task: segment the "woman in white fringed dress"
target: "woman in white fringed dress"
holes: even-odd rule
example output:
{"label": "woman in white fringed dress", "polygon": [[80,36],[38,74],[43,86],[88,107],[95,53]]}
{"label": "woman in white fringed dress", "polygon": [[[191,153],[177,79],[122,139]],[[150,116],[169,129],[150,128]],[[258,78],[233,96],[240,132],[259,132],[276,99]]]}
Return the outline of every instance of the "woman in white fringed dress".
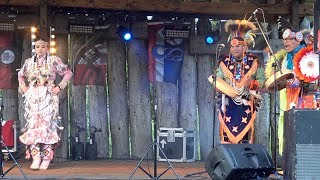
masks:
{"label": "woman in white fringed dress", "polygon": [[[18,138],[28,149],[26,152],[26,158],[28,159],[32,157],[33,161],[30,167],[31,169],[35,170],[39,169],[46,170],[53,158],[54,152],[52,148],[53,145],[60,141],[60,138],[57,131],[64,129],[58,125],[61,118],[59,115],[59,100],[58,95],[59,91],[67,87],[67,84],[73,74],[71,70],[62,61],[59,57],[48,55],[48,42],[41,40],[35,41],[35,55],[25,61],[23,66],[18,73],[19,87],[19,91],[23,94],[25,106],[25,112],[24,116],[26,119],[26,123],[24,128],[22,128],[22,135]],[[54,81],[55,81],[57,74],[61,75],[63,78],[61,82],[56,86]]]}

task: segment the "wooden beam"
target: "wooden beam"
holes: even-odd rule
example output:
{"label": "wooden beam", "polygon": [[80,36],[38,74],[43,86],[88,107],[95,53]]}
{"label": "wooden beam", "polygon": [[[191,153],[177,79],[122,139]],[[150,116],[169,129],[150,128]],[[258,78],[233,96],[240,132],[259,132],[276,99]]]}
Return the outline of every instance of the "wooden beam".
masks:
{"label": "wooden beam", "polygon": [[41,2],[41,0],[23,0],[25,1],[19,0],[7,0],[3,1],[0,1],[0,5],[7,6],[40,6]]}
{"label": "wooden beam", "polygon": [[[196,14],[237,14],[242,15],[254,11],[258,6],[254,4],[250,3],[245,4],[233,3],[227,3],[205,2],[189,2],[166,0],[160,0],[162,1],[154,0],[128,0],[124,1],[108,0],[99,1],[79,0],[50,0],[47,2],[51,5],[63,7],[70,7],[89,8],[104,9],[117,10],[136,11],[159,12],[189,13]],[[265,9],[266,13],[279,14],[288,14],[291,7],[289,6],[276,6],[272,7],[266,7]]]}
{"label": "wooden beam", "polygon": [[[291,8],[290,4],[273,6],[259,7],[255,4],[249,2],[245,3],[222,3],[217,0],[213,0],[204,2],[187,1],[169,0],[120,0],[122,1],[116,0],[47,0],[48,6],[59,7],[72,7],[76,8],[97,9],[114,10],[123,11],[146,12],[181,13],[203,15],[243,15],[247,13],[251,13],[257,8],[262,8],[265,12],[265,14],[274,15],[287,15],[291,13]],[[8,0],[6,1],[0,1],[0,5],[13,6],[40,6],[42,0],[27,0],[23,1],[19,0]],[[313,14],[312,9],[309,5],[299,4],[299,12],[300,16]],[[241,2],[245,2],[244,0]]]}
{"label": "wooden beam", "polygon": [[[166,0],[124,0],[120,1],[116,0],[48,0],[48,6],[66,7],[87,8],[100,9],[117,10],[134,11],[157,12],[169,12],[182,13],[205,14],[237,14],[242,15],[246,13],[249,13],[259,7],[257,5],[250,3],[245,4],[233,3],[202,2],[189,2]],[[21,6],[25,5],[34,6],[39,6],[42,0],[28,0],[24,1],[18,0],[10,0],[5,2],[0,1],[0,5],[12,5]],[[277,6],[273,7],[266,7],[265,9],[266,13],[277,14],[288,14],[289,12],[290,6]]]}

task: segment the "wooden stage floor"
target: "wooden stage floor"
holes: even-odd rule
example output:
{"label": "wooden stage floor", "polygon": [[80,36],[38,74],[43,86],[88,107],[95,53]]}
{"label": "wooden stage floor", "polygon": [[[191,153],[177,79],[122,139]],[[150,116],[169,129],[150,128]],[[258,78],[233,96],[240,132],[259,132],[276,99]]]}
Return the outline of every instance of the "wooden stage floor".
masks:
{"label": "wooden stage floor", "polygon": [[[26,160],[22,159],[18,159],[18,163],[28,179],[53,179],[110,179],[128,179],[135,168],[138,164],[140,160],[100,160],[90,161],[86,160],[76,161],[69,160],[65,162],[57,163],[51,163],[50,168],[44,171],[42,170],[32,171],[29,167],[32,161]],[[204,171],[204,162],[196,161],[197,162],[185,163],[171,163],[173,168],[181,179],[207,180],[211,179],[207,173],[204,173],[187,177],[184,176],[190,174]],[[24,179],[24,178],[17,165],[15,165],[2,179]],[[149,165],[150,173],[153,176],[154,171],[153,170],[154,167],[153,160],[144,160],[141,165],[147,172]],[[133,179],[152,179],[145,174],[139,167],[132,178]],[[157,162],[157,175],[161,174],[165,170],[170,166],[165,162]],[[172,169],[170,169],[158,179],[177,179]],[[4,161],[4,165],[3,170],[4,172],[14,165],[14,161]]]}

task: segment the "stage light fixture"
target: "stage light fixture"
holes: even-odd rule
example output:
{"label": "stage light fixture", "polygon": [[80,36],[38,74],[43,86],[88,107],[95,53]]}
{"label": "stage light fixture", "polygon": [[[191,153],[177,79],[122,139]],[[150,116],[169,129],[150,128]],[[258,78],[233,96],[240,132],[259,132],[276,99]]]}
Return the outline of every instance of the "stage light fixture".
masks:
{"label": "stage light fixture", "polygon": [[147,16],[147,20],[151,21],[153,18],[153,16]]}
{"label": "stage light fixture", "polygon": [[31,32],[34,33],[37,31],[36,27],[32,26],[31,28]]}
{"label": "stage light fixture", "polygon": [[130,41],[132,38],[132,34],[130,30],[129,29],[122,26],[119,26],[118,29],[117,33],[118,33],[121,38],[126,41]]}
{"label": "stage light fixture", "polygon": [[56,48],[52,47],[50,49],[50,54],[55,54],[56,52]]}
{"label": "stage light fixture", "polygon": [[55,29],[55,28],[50,26],[50,44],[49,42],[50,50],[50,54],[53,55],[55,54],[57,50],[55,46],[56,46],[55,37],[55,33],[54,35]]}
{"label": "stage light fixture", "polygon": [[190,35],[190,23],[188,22],[165,22],[164,29],[164,34],[165,38],[173,38],[184,39],[188,39]]}
{"label": "stage light fixture", "polygon": [[56,42],[54,41],[50,41],[50,46],[55,46],[56,44]]}
{"label": "stage light fixture", "polygon": [[34,50],[36,36],[37,28],[35,26],[31,26],[30,28],[31,34],[31,53],[34,54],[35,52],[35,48]]}
{"label": "stage light fixture", "polygon": [[69,24],[69,33],[87,34],[92,34],[94,30],[94,26],[93,25],[89,25],[73,24]]}
{"label": "stage light fixture", "polygon": [[208,34],[205,38],[206,44],[210,45],[215,43],[215,38],[213,36],[209,35]]}
{"label": "stage light fixture", "polygon": [[219,39],[219,30],[215,30],[211,32],[206,35],[204,41],[205,39],[206,44],[208,45],[212,45],[216,43]]}
{"label": "stage light fixture", "polygon": [[0,23],[0,31],[14,31],[15,29],[15,27],[13,23]]}

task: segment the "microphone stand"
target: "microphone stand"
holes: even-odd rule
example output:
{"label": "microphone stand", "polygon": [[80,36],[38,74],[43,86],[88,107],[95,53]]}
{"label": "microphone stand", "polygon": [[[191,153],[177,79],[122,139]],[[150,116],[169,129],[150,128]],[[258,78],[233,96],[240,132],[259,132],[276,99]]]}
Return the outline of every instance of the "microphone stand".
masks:
{"label": "microphone stand", "polygon": [[[214,84],[213,93],[213,106],[214,104],[213,111],[213,116],[214,122],[217,120],[216,119],[216,92],[217,94],[216,87],[216,81],[217,83],[216,79],[217,66],[218,65],[220,64],[215,62],[219,62],[219,56],[220,58],[221,49],[225,46],[217,45],[216,51],[216,55],[215,60],[213,63],[213,69],[214,67],[213,71],[214,69],[213,78],[214,81],[213,86]],[[214,146],[214,137],[213,140],[212,149]],[[213,128],[214,130],[214,125],[215,123],[214,123],[213,124]]]}
{"label": "microphone stand", "polygon": [[273,153],[275,168],[275,175],[280,179],[281,179],[278,175],[276,171],[277,161],[277,124],[276,117],[277,105],[276,107],[277,101],[276,102],[277,94],[277,81],[276,73],[278,69],[281,75],[283,73],[280,66],[279,67],[278,61],[267,39],[263,29],[262,28],[255,14],[254,13],[254,18],[256,22],[258,25],[259,30],[260,30],[267,45],[270,50],[271,55],[274,59],[274,63],[272,65],[274,73],[274,89],[273,87],[274,99],[275,104],[274,107],[274,113],[273,117],[274,125],[274,148]]}
{"label": "microphone stand", "polygon": [[[133,176],[139,167],[146,175],[147,175],[151,178],[149,179],[158,179],[170,169],[172,169],[173,172],[178,180],[180,180],[180,178],[170,162],[167,157],[163,150],[160,147],[158,142],[157,141],[157,116],[155,115],[153,126],[153,142],[150,146],[149,148],[133,171],[128,179],[129,180],[131,180]],[[148,154],[152,149],[153,147],[154,152],[153,156],[154,164],[154,171],[153,175],[142,167],[141,166],[142,163],[145,158],[147,158]],[[169,166],[159,175],[157,175],[157,166],[158,148],[166,160]],[[157,109],[157,96],[155,99],[154,106],[154,111],[156,115]]]}

